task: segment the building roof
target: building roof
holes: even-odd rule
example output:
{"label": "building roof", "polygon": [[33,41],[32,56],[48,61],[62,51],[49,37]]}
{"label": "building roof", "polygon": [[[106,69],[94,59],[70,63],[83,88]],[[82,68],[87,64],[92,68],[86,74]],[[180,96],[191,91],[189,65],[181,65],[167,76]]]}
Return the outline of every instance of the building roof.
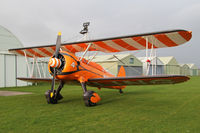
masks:
{"label": "building roof", "polygon": [[[156,62],[156,64],[159,65],[163,65],[163,62],[157,57],[148,57],[148,58],[151,62],[155,64],[155,60]],[[138,58],[141,62],[145,63],[147,59],[146,57],[138,57]]]}
{"label": "building roof", "polygon": [[163,63],[165,65],[179,65],[175,58],[172,56],[167,56],[165,57],[158,57]]}
{"label": "building roof", "polygon": [[19,39],[8,30],[5,28],[1,26],[0,27],[0,51],[6,51],[6,53],[8,49],[12,48],[16,48],[23,47],[22,43],[18,40]]}
{"label": "building roof", "polygon": [[189,70],[189,66],[186,64],[178,64],[183,68],[188,68]]}
{"label": "building roof", "polygon": [[198,68],[195,64],[191,63],[193,64],[187,64],[190,69],[198,69]]}

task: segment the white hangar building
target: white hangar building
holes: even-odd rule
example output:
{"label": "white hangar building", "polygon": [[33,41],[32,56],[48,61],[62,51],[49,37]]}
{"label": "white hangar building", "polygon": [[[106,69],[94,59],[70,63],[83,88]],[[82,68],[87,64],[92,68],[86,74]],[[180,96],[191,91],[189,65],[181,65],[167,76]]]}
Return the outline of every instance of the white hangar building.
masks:
{"label": "white hangar building", "polygon": [[[143,64],[143,73],[144,75],[163,75],[164,73],[164,63],[157,57],[151,57],[147,58],[150,60],[150,63],[149,68],[144,67],[148,64],[146,64],[147,59],[146,57],[138,57],[138,58]],[[147,68],[148,70],[148,74],[147,73]]]}
{"label": "white hangar building", "polygon": [[[37,59],[37,63],[34,62],[32,58],[27,58],[27,62],[26,59],[24,56],[19,56],[8,52],[8,49],[15,48],[19,48],[24,47],[17,37],[4,27],[0,26],[0,87],[9,87],[24,86],[31,85],[31,83],[29,83],[19,80],[17,80],[17,77],[51,77],[51,76],[48,71],[48,62],[49,58],[43,58]],[[28,66],[27,64],[28,62]]]}
{"label": "white hangar building", "polygon": [[8,49],[12,48],[23,47],[22,43],[9,31],[5,28],[1,26],[0,27],[0,87],[8,87],[23,86],[28,85],[27,82],[24,82],[16,79],[16,77],[27,77],[28,75],[28,74],[24,56],[18,56],[14,54],[9,53],[8,50]]}

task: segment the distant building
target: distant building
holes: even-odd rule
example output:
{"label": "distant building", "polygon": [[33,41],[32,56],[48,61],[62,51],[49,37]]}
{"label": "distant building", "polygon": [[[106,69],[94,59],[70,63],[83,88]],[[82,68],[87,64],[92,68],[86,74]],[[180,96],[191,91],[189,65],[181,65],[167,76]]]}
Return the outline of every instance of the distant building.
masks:
{"label": "distant building", "polygon": [[182,75],[189,76],[190,74],[190,69],[188,65],[186,64],[180,64],[180,74]]}
{"label": "distant building", "polygon": [[16,79],[16,77],[27,77],[28,75],[25,59],[23,56],[17,56],[14,54],[9,53],[8,50],[10,48],[14,48],[23,47],[22,43],[9,31],[5,28],[1,26],[0,27],[0,87],[8,87],[19,86],[23,86],[27,85],[27,82],[24,82]]}
{"label": "distant building", "polygon": [[126,72],[126,76],[133,76],[142,75],[143,71],[142,70],[142,62],[133,55],[131,54],[119,54],[115,55],[99,55],[95,57],[92,61],[97,63],[101,65],[106,70],[112,74],[115,75],[117,75],[120,68],[122,66],[124,67]]}
{"label": "distant building", "polygon": [[187,64],[190,69],[190,76],[198,76],[198,67],[194,64]]}
{"label": "distant building", "polygon": [[157,57],[163,62],[164,66],[164,74],[169,75],[180,75],[180,66],[177,61],[173,56],[168,56],[170,57]]}
{"label": "distant building", "polygon": [[146,57],[138,57],[138,58],[143,64],[143,72],[145,76],[146,74],[146,72],[148,68],[148,74],[146,75],[160,75],[164,74],[164,65],[162,61],[157,57],[151,57],[147,58],[150,60],[149,64],[150,63],[149,69],[148,67],[147,69],[145,65],[147,65],[147,59]]}

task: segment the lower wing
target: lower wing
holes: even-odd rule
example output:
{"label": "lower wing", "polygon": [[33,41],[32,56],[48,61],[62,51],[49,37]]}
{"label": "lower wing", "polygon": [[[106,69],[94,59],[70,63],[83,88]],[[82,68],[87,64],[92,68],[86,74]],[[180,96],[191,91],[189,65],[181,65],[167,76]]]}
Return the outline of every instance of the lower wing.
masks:
{"label": "lower wing", "polygon": [[140,76],[122,77],[115,77],[101,78],[89,79],[87,83],[87,85],[95,87],[104,88],[112,88],[114,86],[119,86],[136,85],[151,85],[168,84],[174,84],[184,82],[190,79],[190,78],[186,76],[174,75],[169,75],[165,76]]}
{"label": "lower wing", "polygon": [[[174,75],[168,75],[166,76],[140,76],[122,77],[116,77],[98,78],[88,79],[87,85],[100,88],[115,88],[115,86],[120,87],[118,86],[136,85],[151,85],[168,84],[174,84],[184,82],[190,79],[190,78],[186,76]],[[52,78],[17,78],[17,79],[29,82],[52,82]],[[81,84],[77,81],[65,81],[65,84],[75,85],[79,85]],[[59,82],[59,80],[56,80],[56,82]]]}
{"label": "lower wing", "polygon": [[[42,83],[47,82],[51,83],[52,82],[52,78],[33,78],[35,77],[31,78],[23,77],[19,77],[16,79],[28,82],[37,83]],[[77,81],[75,80],[73,81],[65,81],[65,84],[72,85],[79,85],[81,84]],[[60,80],[56,79],[55,81],[56,83],[60,82]]]}

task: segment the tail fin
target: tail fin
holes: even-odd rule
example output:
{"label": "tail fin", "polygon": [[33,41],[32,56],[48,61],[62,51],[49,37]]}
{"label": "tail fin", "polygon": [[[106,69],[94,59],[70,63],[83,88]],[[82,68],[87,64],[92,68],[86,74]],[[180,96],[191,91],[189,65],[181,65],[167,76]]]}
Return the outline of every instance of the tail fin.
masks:
{"label": "tail fin", "polygon": [[125,70],[123,66],[121,66],[119,71],[117,77],[125,77],[126,75],[126,74]]}
{"label": "tail fin", "polygon": [[[126,75],[126,74],[125,70],[123,66],[121,66],[119,71],[117,77],[125,77]],[[115,86],[119,89],[123,89],[127,86]]]}

